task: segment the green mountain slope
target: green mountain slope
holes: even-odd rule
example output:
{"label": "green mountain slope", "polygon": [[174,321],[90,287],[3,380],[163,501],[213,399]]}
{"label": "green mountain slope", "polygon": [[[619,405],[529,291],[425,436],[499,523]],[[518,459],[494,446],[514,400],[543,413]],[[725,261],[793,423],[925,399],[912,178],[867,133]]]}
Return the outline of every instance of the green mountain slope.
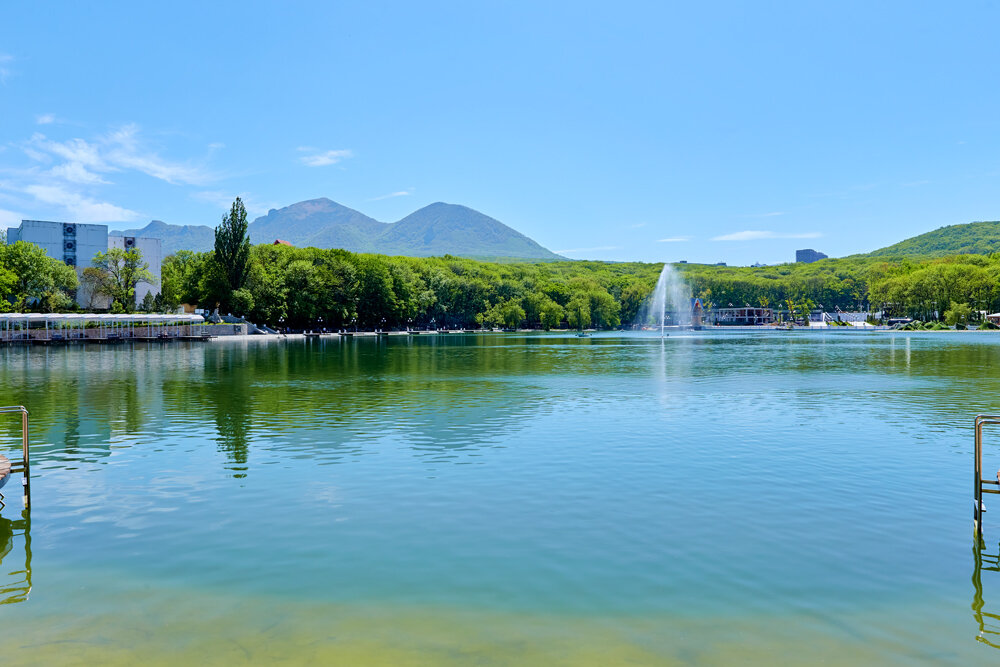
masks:
{"label": "green mountain slope", "polygon": [[887,247],[854,257],[937,257],[960,254],[987,254],[1000,251],[1000,221],[984,221],[946,226],[905,240]]}
{"label": "green mountain slope", "polygon": [[531,259],[563,259],[536,242],[498,221],[468,207],[438,202],[420,209],[388,227],[375,243],[379,253],[393,255],[422,256],[434,256],[446,254],[471,257],[501,257]]}
{"label": "green mountain slope", "polygon": [[341,248],[357,252],[377,252],[373,242],[389,226],[354,210],[325,198],[300,202],[277,210],[273,209],[265,216],[256,219],[248,226],[251,243],[272,243],[278,238],[297,246],[311,246],[321,248]]}

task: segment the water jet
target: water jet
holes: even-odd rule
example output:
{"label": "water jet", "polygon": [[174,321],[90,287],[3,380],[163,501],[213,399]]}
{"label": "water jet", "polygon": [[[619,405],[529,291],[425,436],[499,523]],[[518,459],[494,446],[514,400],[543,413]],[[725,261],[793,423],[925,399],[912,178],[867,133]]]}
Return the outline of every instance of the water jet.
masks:
{"label": "water jet", "polygon": [[677,271],[669,263],[665,263],[658,279],[655,287],[639,317],[639,326],[647,326],[651,324],[657,325],[662,338],[666,335],[667,321],[679,328],[691,328],[694,324],[692,315],[693,311],[690,288]]}

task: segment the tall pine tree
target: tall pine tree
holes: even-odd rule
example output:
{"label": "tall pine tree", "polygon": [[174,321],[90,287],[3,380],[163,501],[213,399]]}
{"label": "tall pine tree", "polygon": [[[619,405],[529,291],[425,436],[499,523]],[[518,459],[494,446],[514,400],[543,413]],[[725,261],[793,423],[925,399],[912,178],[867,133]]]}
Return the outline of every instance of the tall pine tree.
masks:
{"label": "tall pine tree", "polygon": [[215,257],[227,285],[227,297],[231,297],[231,293],[242,288],[245,284],[249,273],[250,243],[247,232],[248,228],[247,215],[242,199],[237,197],[228,214],[223,216],[222,222],[215,230]]}

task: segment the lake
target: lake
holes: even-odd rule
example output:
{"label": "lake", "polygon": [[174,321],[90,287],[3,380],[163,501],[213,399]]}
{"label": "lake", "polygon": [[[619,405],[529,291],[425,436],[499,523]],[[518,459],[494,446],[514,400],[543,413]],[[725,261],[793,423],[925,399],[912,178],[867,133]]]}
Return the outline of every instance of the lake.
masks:
{"label": "lake", "polygon": [[[985,555],[977,560],[972,533],[973,416],[1000,410],[999,333],[694,332],[669,336],[453,335],[350,339],[247,340],[73,348],[0,348],[0,403],[27,405],[32,419],[32,510],[23,513],[18,478],[8,483],[0,528],[0,617],[5,663],[199,664],[337,662],[344,664],[841,664],[984,663],[1000,659],[1000,591],[1000,502],[986,496]],[[11,458],[19,452],[19,421],[2,421],[3,449]],[[1000,467],[1000,429],[986,434],[985,470]]]}

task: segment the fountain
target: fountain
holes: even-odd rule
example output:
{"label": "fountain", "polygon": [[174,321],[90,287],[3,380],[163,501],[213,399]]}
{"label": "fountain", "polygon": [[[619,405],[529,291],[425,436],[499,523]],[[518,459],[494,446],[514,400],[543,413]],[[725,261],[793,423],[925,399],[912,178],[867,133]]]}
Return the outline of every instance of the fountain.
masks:
{"label": "fountain", "polygon": [[690,288],[670,264],[666,263],[663,267],[655,288],[639,317],[639,325],[646,325],[654,323],[659,325],[661,338],[664,334],[669,312],[671,324],[682,327],[689,327],[693,324]]}

